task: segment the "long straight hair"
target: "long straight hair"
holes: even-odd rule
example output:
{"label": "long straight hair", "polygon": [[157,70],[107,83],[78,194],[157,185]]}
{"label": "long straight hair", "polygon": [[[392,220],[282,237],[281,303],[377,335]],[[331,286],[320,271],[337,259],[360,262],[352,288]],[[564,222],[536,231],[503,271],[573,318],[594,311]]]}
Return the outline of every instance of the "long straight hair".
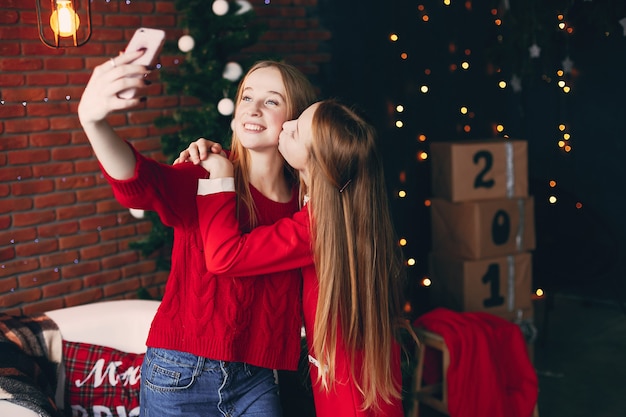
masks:
{"label": "long straight hair", "polygon": [[[245,83],[251,73],[261,68],[275,68],[280,72],[286,92],[287,120],[297,119],[301,112],[314,102],[316,98],[315,88],[301,71],[292,65],[276,61],[266,60],[255,63],[248,71],[239,84],[235,99],[236,107],[241,101]],[[249,188],[250,154],[248,149],[244,148],[235,131],[233,131],[231,146],[230,160],[233,162],[235,182],[235,188],[237,192],[237,213],[241,213],[239,207],[244,206],[248,214],[249,229],[255,228],[257,222],[256,207]],[[285,176],[293,181],[293,185],[297,184],[297,176],[295,172],[289,165],[285,163]]]}
{"label": "long straight hair", "polygon": [[320,373],[321,384],[330,390],[335,380],[335,359],[338,334],[352,359],[359,351],[363,356],[362,370],[355,370],[354,359],[350,365],[353,377],[363,395],[363,408],[378,407],[380,400],[390,402],[401,397],[401,387],[393,380],[392,353],[399,328],[406,327],[406,321],[402,319],[402,286],[404,282],[404,264],[392,224],[382,164],[376,148],[376,136],[374,128],[349,107],[334,100],[325,100],[320,103],[313,116],[313,129],[310,150],[310,176],[309,187],[314,257],[319,281],[319,296],[315,320],[313,348],[321,369],[329,369]]}

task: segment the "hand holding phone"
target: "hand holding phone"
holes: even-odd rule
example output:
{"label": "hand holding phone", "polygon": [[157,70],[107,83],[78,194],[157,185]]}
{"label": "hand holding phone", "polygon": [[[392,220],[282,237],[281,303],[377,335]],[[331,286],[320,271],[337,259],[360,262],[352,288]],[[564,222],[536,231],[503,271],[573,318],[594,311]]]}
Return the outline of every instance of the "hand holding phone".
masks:
{"label": "hand holding phone", "polygon": [[[138,28],[126,47],[125,52],[134,52],[143,49],[145,50],[144,54],[132,62],[134,64],[143,65],[147,67],[153,66],[156,61],[157,57],[161,50],[165,40],[165,33],[163,30],[148,28]],[[133,88],[122,91],[118,94],[118,97],[126,99],[133,98],[136,90]]]}

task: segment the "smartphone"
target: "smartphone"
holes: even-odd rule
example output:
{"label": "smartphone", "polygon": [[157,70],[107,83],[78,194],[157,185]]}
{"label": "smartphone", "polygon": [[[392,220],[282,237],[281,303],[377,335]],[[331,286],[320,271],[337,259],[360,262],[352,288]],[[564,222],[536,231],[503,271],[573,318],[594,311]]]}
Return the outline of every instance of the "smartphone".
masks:
{"label": "smartphone", "polygon": [[[138,28],[135,32],[124,52],[134,52],[144,48],[146,52],[132,63],[147,66],[153,66],[163,46],[165,39],[165,32],[159,29],[145,28]],[[128,89],[119,93],[118,97],[126,99],[133,98],[136,89]]]}

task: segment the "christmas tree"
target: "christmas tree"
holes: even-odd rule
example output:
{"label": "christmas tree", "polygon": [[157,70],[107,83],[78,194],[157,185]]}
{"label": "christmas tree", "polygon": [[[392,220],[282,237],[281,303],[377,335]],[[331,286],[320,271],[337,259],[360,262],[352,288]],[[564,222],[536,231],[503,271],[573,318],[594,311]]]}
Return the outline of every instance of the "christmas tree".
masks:
{"label": "christmas tree", "polygon": [[[230,138],[230,117],[234,109],[233,100],[239,80],[245,69],[252,64],[254,57],[250,55],[237,61],[233,60],[241,50],[256,43],[264,28],[254,22],[255,12],[246,0],[229,1],[216,0],[211,3],[204,0],[178,0],[175,5],[181,16],[179,25],[185,34],[180,38],[165,45],[164,54],[185,54],[177,68],[161,68],[160,76],[167,94],[190,97],[194,104],[178,108],[172,115],[159,117],[155,122],[157,128],[176,127],[174,132],[163,135],[161,139],[163,153],[169,164],[192,142],[202,136],[221,143],[227,149]],[[143,240],[134,243],[132,247],[141,251],[145,257],[158,250],[161,254],[157,262],[158,269],[169,269],[171,246],[173,235],[171,228],[164,226],[156,213],[149,212],[145,215],[153,224],[150,234]]]}

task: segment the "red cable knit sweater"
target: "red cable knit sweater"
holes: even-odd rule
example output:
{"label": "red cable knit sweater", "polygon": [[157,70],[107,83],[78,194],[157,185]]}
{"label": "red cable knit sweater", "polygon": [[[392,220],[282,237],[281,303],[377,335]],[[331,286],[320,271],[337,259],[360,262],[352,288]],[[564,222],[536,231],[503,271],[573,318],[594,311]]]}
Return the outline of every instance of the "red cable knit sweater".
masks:
{"label": "red cable knit sweater", "polygon": [[[298,269],[253,277],[218,276],[207,272],[202,239],[199,229],[196,202],[198,179],[208,176],[203,168],[188,163],[170,166],[145,158],[134,149],[137,163],[134,175],[130,180],[118,181],[105,174],[118,200],[123,206],[156,211],[164,224],[174,228],[174,237],[171,268],[162,302],[152,323],[146,346],[187,352],[216,360],[243,362],[264,368],[296,370],[300,354],[301,302],[301,277]],[[259,224],[271,224],[282,217],[289,216],[297,210],[297,189],[289,203],[278,203],[267,199],[256,190],[251,189],[257,207]],[[272,245],[266,245],[265,250],[273,251]]]}
{"label": "red cable knit sweater", "polygon": [[[209,270],[222,273],[227,272],[244,275],[259,271],[268,273],[291,268],[302,267],[303,283],[303,310],[308,348],[312,353],[312,347],[319,288],[311,250],[309,216],[306,206],[291,218],[282,219],[271,227],[259,226],[252,233],[242,235],[234,215],[235,205],[235,192],[219,192],[204,196],[198,196],[198,208],[200,215],[200,226],[205,240],[206,258]],[[316,412],[317,417],[403,417],[402,403],[399,399],[389,404],[380,401],[381,410],[377,411],[370,408],[366,412],[361,409],[363,397],[350,373],[350,356],[345,345],[339,341],[336,354],[335,384],[331,392],[326,392],[317,380],[318,370],[314,356],[309,356],[311,379]],[[396,345],[393,354],[393,376],[398,385],[402,384],[400,346]],[[362,372],[368,372],[362,366],[363,355],[358,352],[355,358],[355,368],[359,379]],[[339,333],[338,340],[342,340]]]}

